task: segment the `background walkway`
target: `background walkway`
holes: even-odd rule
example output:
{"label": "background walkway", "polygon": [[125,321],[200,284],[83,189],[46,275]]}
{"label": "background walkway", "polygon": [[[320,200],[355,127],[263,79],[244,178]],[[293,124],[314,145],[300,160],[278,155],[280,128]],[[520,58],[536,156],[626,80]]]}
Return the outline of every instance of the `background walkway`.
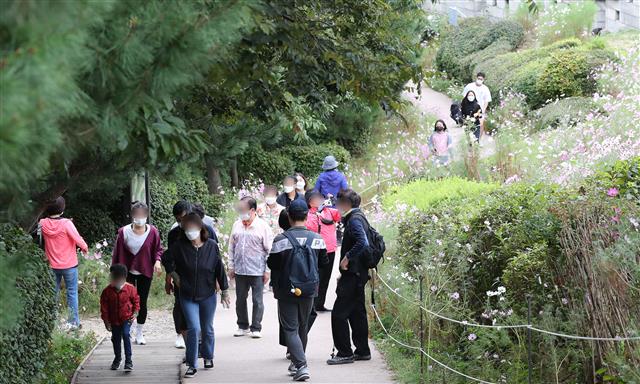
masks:
{"label": "background walkway", "polygon": [[[233,337],[233,332],[237,329],[233,297],[231,309],[225,309],[219,304],[216,313],[214,324],[216,339],[214,369],[210,370],[199,369],[196,378],[182,380],[183,382],[196,384],[207,383],[277,383],[290,382],[291,378],[287,374],[288,360],[285,359],[285,348],[278,345],[278,321],[275,301],[272,293],[265,294],[265,308],[262,339],[252,339],[248,337]],[[76,383],[120,383],[146,383],[161,384],[178,382],[178,370],[180,366],[184,372],[185,365],[180,365],[184,351],[173,348],[174,334],[170,331],[159,339],[153,336],[147,337],[148,344],[144,346],[134,346],[133,357],[135,370],[131,373],[126,374],[122,371],[109,371],[109,365],[113,358],[111,342],[107,337],[87,361]],[[380,353],[372,346],[372,360],[339,366],[327,366],[326,361],[330,356],[332,348],[330,313],[320,313],[309,335],[307,355],[311,376],[310,383],[394,383],[393,379]],[[327,299],[327,307],[331,307],[335,299],[335,286],[337,273],[337,257]],[[166,311],[166,316],[171,317],[170,313]],[[150,322],[158,319],[149,319]]]}

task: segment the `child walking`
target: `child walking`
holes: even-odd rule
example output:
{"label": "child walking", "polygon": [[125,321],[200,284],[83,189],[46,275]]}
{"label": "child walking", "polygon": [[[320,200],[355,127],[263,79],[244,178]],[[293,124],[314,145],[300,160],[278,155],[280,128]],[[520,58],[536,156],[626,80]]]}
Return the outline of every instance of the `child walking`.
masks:
{"label": "child walking", "polygon": [[112,370],[117,370],[120,366],[122,359],[121,355],[122,343],[124,343],[125,358],[124,371],[133,371],[130,331],[131,325],[136,317],[140,308],[140,300],[136,288],[131,284],[126,282],[128,271],[126,266],[122,264],[115,264],[110,267],[110,284],[102,292],[100,300],[101,310],[101,318],[103,319],[106,329],[112,333],[112,339],[115,357],[110,368]]}
{"label": "child walking", "polygon": [[434,132],[429,139],[429,146],[434,156],[434,163],[441,165],[446,165],[449,163],[450,153],[450,148],[452,144],[452,139],[447,130],[446,123],[442,120],[436,120],[434,128]]}

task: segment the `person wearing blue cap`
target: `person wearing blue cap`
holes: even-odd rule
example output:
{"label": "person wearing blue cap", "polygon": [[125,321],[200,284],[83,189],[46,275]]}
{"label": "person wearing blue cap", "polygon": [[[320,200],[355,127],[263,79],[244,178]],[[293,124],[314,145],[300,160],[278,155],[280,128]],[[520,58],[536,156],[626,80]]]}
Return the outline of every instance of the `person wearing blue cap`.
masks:
{"label": "person wearing blue cap", "polygon": [[316,182],[314,189],[321,193],[326,198],[332,200],[332,207],[335,206],[335,199],[337,196],[339,191],[344,190],[348,188],[347,180],[344,174],[337,170],[339,164],[335,157],[331,155],[325,157],[322,166],[323,171],[319,176]]}

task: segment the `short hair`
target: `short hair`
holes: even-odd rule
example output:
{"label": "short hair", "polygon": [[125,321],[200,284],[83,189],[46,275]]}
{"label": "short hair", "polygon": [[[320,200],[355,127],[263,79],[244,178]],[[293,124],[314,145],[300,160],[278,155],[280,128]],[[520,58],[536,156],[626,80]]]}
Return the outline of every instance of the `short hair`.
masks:
{"label": "short hair", "polygon": [[483,72],[478,72],[476,75],[476,77],[481,77],[486,78],[485,73]]}
{"label": "short hair", "polygon": [[204,219],[205,215],[205,210],[203,206],[199,203],[194,203],[192,206],[192,211],[196,213],[200,216],[201,219]]}
{"label": "short hair", "polygon": [[349,188],[348,189],[340,190],[337,196],[337,201],[340,202],[349,203],[352,208],[356,208],[360,206],[361,201],[361,197],[353,189]]}
{"label": "short hair", "polygon": [[308,213],[303,211],[295,211],[287,210],[287,214],[291,221],[304,221],[307,219]]}
{"label": "short hair", "polygon": [[263,191],[263,195],[269,192],[273,192],[275,194],[279,193],[278,192],[278,188],[273,185],[265,185]]}
{"label": "short hair", "polygon": [[288,180],[288,179],[292,181],[293,181],[294,185],[297,181],[297,177],[294,175],[288,175],[284,177],[284,181]]}
{"label": "short hair", "polygon": [[112,278],[126,278],[128,273],[128,271],[126,265],[122,264],[113,264],[110,268],[110,274]]}
{"label": "short hair", "polygon": [[45,210],[45,215],[48,216],[57,215],[62,213],[65,209],[66,205],[65,200],[62,196],[58,196],[58,197],[48,202],[46,207]]}
{"label": "short hair", "polygon": [[202,219],[197,213],[192,211],[187,214],[182,220],[182,228],[186,228],[187,224],[195,224],[201,228],[200,233],[201,240],[204,242],[209,238],[209,233],[207,227],[203,223]]}
{"label": "short hair", "polygon": [[192,208],[191,204],[185,200],[180,200],[174,204],[172,211],[174,216],[176,216],[181,215],[181,214],[186,212],[187,213],[191,212]]}
{"label": "short hair", "polygon": [[250,209],[257,209],[257,203],[256,199],[251,196],[245,196],[241,198],[240,201],[243,201],[247,203]]}
{"label": "short hair", "polygon": [[147,212],[149,211],[149,208],[147,204],[143,202],[138,201],[134,201],[131,205],[131,213],[133,213],[133,211],[137,209],[141,209]]}

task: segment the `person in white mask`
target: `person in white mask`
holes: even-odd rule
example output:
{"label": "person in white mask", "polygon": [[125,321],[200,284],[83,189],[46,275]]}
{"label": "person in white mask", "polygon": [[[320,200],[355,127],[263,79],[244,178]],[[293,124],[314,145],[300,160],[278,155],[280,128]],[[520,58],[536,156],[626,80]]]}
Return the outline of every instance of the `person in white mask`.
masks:
{"label": "person in white mask", "polygon": [[132,223],[119,229],[113,251],[112,264],[124,264],[128,269],[127,282],[135,286],[140,297],[140,310],[136,318],[136,323],[131,327],[135,332],[135,343],[141,345],[146,344],[143,333],[143,329],[147,316],[147,302],[154,273],[158,275],[162,274],[161,259],[163,252],[159,231],[156,227],[147,223],[149,212],[148,206],[144,203],[136,201],[132,203],[131,214]]}
{"label": "person in white mask", "polygon": [[295,172],[296,182],[296,190],[297,192],[302,194],[303,195],[306,193],[307,189],[307,184],[308,184],[306,179],[302,173],[297,172],[296,174]]}
{"label": "person in white mask", "polygon": [[[233,336],[240,336],[249,335],[253,338],[261,338],[262,320],[264,310],[263,297],[264,286],[269,280],[269,273],[266,262],[272,244],[273,236],[271,229],[267,223],[256,215],[257,203],[253,197],[245,196],[237,203],[236,208],[239,217],[233,225],[229,241],[229,253],[228,265],[230,278],[235,279],[236,297],[236,309],[238,329]],[[253,307],[251,322],[249,322],[247,303],[249,290],[251,290]]]}
{"label": "person in white mask", "polygon": [[486,114],[488,105],[492,100],[491,93],[488,87],[484,84],[485,78],[485,74],[482,72],[478,72],[475,81],[470,83],[466,85],[463,91],[463,97],[466,97],[469,91],[473,91],[475,95],[477,101],[481,109],[482,113],[482,117],[480,121],[481,132],[484,133],[484,122],[486,118]]}
{"label": "person in white mask", "polygon": [[277,198],[276,202],[282,206],[288,208],[292,201],[298,199],[304,199],[304,193],[297,192],[297,186],[298,180],[296,176],[292,175],[289,175],[284,178],[283,183],[283,191]]}
{"label": "person in white mask", "polygon": [[282,230],[278,224],[279,217],[284,207],[277,203],[277,187],[270,185],[264,186],[263,197],[264,202],[258,206],[257,215],[267,223],[271,229],[274,236],[282,232]]}

